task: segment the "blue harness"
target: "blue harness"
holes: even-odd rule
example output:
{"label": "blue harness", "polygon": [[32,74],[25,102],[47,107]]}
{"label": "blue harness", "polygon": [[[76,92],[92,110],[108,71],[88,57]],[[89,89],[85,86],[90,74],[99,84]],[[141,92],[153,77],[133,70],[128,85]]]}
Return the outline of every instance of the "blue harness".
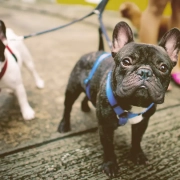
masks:
{"label": "blue harness", "polygon": [[[129,112],[125,110],[122,109],[118,104],[118,103],[115,98],[112,90],[111,83],[111,76],[112,72],[110,71],[108,74],[106,86],[106,95],[108,99],[109,103],[113,109],[117,116],[119,124],[119,126],[125,125],[129,119],[139,116],[143,114],[149,110],[154,106],[154,103],[150,104],[145,111],[144,111],[140,113],[135,113]],[[86,94],[90,101],[90,81],[94,74],[96,70],[100,63],[101,62],[108,57],[112,56],[111,55],[110,53],[103,53],[103,54],[99,56],[97,60],[96,60],[90,73],[89,72],[89,76],[84,80],[84,82],[86,86]]]}
{"label": "blue harness", "polygon": [[89,100],[91,99],[90,94],[90,81],[92,78],[96,70],[101,62],[102,61],[108,57],[112,56],[110,55],[112,54],[108,53],[105,52],[99,56],[95,62],[92,69],[91,70],[88,77],[84,80],[84,84],[86,85],[86,94]]}

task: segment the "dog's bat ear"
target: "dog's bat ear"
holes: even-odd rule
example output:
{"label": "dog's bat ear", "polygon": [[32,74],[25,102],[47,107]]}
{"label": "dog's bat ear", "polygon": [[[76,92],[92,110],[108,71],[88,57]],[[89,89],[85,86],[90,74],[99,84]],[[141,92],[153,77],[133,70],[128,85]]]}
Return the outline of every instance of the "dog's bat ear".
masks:
{"label": "dog's bat ear", "polygon": [[131,29],[127,23],[122,21],[118,23],[115,27],[113,32],[112,43],[112,47],[111,51],[113,58],[121,48],[126,44],[130,42],[134,41],[133,38],[133,34]]}
{"label": "dog's bat ear", "polygon": [[174,65],[175,66],[178,60],[178,54],[180,50],[180,30],[176,28],[174,28],[170,30],[166,33],[164,35],[161,39],[159,43],[159,46],[163,47],[166,51],[172,61],[173,61]]}
{"label": "dog's bat ear", "polygon": [[6,38],[6,27],[3,21],[1,19],[0,22],[0,40],[2,40]]}

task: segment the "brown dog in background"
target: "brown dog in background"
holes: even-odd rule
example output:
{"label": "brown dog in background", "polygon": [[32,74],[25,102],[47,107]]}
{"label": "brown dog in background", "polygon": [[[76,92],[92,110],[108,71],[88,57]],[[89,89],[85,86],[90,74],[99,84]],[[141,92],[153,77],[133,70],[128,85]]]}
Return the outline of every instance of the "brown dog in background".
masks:
{"label": "brown dog in background", "polygon": [[[140,20],[142,13],[142,11],[140,9],[135,3],[131,2],[125,2],[120,5],[119,10],[121,17],[123,17],[129,19],[131,21],[133,26],[139,31],[140,27]],[[162,16],[162,17],[159,29],[159,33],[158,40],[168,31],[168,27],[169,17],[167,16]]]}
{"label": "brown dog in background", "polygon": [[[121,4],[119,8],[119,12],[121,17],[126,18],[128,19],[137,30],[138,32],[140,28],[140,21],[142,13],[142,11],[140,9],[135,3],[131,2],[125,2]],[[159,29],[158,42],[162,37],[169,29],[169,27],[168,26],[170,17],[168,16],[162,16]],[[180,54],[179,52],[178,62],[179,68],[180,66]]]}

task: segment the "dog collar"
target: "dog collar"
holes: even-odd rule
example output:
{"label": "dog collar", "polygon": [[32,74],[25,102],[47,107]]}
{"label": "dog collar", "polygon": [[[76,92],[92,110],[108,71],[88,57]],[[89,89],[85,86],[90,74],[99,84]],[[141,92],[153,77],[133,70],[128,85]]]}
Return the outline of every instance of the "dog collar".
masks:
{"label": "dog collar", "polygon": [[4,45],[10,53],[14,58],[16,62],[18,62],[17,58],[11,49],[8,45],[8,42],[6,38],[3,38],[2,41]]}
{"label": "dog collar", "polygon": [[134,118],[143,114],[149,110],[154,106],[154,103],[150,104],[145,111],[144,111],[140,113],[133,113],[122,109],[118,104],[114,96],[111,85],[111,76],[112,72],[109,72],[108,74],[106,86],[106,93],[108,100],[110,104],[117,116],[118,120],[120,126],[125,125],[128,121],[129,119]]}
{"label": "dog collar", "polygon": [[8,61],[6,59],[3,67],[1,70],[0,75],[0,80],[2,78],[7,68],[7,63]]}
{"label": "dog collar", "polygon": [[17,58],[8,45],[6,45],[6,47],[10,53],[14,58],[17,63]]}
{"label": "dog collar", "polygon": [[[2,78],[5,73],[6,69],[7,69],[7,65],[8,61],[6,59],[3,67],[1,70],[0,75],[0,80]],[[14,58],[17,63],[17,58],[10,48],[9,47],[7,44],[6,47],[10,53]]]}
{"label": "dog collar", "polygon": [[[3,67],[1,70],[0,75],[0,80],[2,78],[5,73],[6,69],[7,69],[7,65],[8,61],[6,59]],[[14,58],[17,63],[17,58],[10,48],[9,47],[8,45],[4,46],[7,48],[10,53]]]}
{"label": "dog collar", "polygon": [[108,57],[112,55],[109,53],[104,52],[104,53],[99,56],[95,62],[92,69],[91,70],[88,77],[84,80],[84,84],[86,85],[86,94],[89,100],[91,99],[90,94],[90,81],[92,78],[96,70],[101,62],[102,61]]}

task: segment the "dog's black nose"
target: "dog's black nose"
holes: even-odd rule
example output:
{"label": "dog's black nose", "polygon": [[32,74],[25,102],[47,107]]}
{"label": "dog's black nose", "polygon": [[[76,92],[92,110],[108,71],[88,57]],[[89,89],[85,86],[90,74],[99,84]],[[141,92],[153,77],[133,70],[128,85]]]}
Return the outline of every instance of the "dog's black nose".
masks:
{"label": "dog's black nose", "polygon": [[152,71],[148,69],[142,68],[138,70],[137,73],[139,75],[143,78],[141,79],[147,79],[147,78],[152,76]]}

